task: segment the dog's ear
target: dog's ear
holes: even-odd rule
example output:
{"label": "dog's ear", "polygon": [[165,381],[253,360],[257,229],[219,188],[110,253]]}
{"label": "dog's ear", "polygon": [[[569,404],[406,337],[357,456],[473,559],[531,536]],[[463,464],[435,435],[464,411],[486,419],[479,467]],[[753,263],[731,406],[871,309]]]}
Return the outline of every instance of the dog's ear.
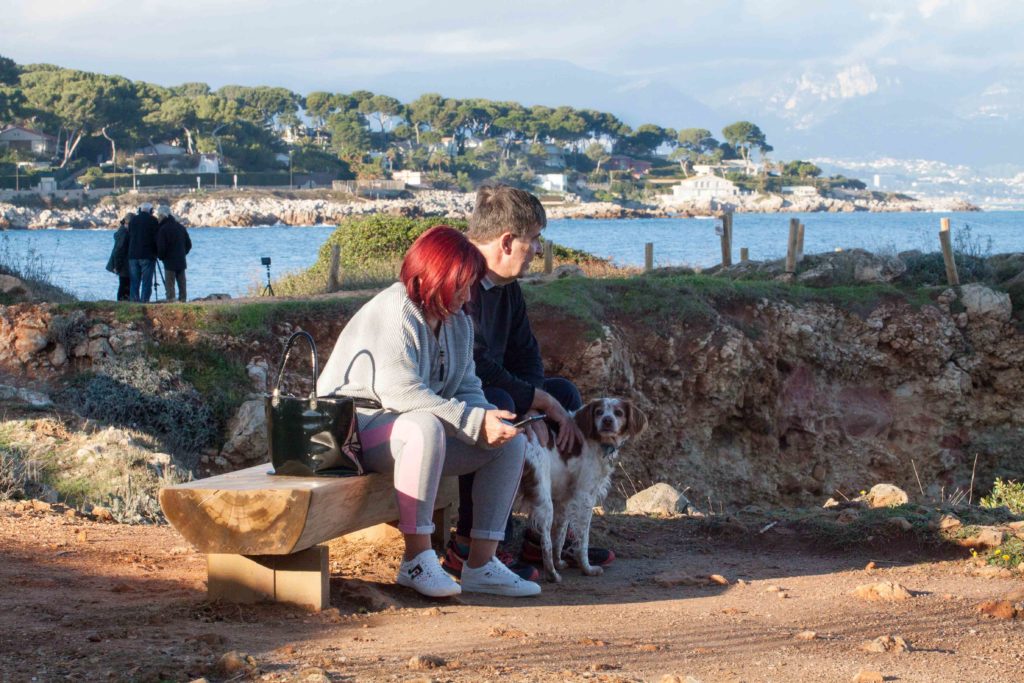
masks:
{"label": "dog's ear", "polygon": [[595,422],[595,413],[600,402],[595,400],[590,402],[577,411],[574,416],[574,420],[581,431],[585,439],[592,440],[597,440],[599,436]]}
{"label": "dog's ear", "polygon": [[637,436],[643,432],[647,427],[648,423],[648,419],[645,413],[633,404],[631,400],[624,401],[627,420],[627,432],[633,436]]}

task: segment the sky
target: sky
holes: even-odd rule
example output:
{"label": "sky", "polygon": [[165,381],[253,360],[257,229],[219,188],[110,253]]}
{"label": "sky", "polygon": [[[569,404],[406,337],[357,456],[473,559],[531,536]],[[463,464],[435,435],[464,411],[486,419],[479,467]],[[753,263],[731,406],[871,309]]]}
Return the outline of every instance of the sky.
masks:
{"label": "sky", "polygon": [[[493,2],[400,0],[297,0],[290,2],[263,0],[0,0],[0,54],[23,64],[40,62],[119,75],[166,85],[199,80],[216,87],[227,84],[284,86],[303,94],[316,90],[347,92],[363,88],[409,100],[424,92],[518,100],[526,104],[620,107],[614,113],[635,126],[650,120],[665,126],[718,125],[736,115],[759,115],[798,136],[853,103],[878,105],[879,95],[931,102],[948,86],[950,116],[1014,116],[1012,100],[1024,86],[1024,0],[658,0],[633,2],[590,0]],[[975,103],[980,100],[996,103],[979,115]],[[716,120],[683,122],[684,115]]]}

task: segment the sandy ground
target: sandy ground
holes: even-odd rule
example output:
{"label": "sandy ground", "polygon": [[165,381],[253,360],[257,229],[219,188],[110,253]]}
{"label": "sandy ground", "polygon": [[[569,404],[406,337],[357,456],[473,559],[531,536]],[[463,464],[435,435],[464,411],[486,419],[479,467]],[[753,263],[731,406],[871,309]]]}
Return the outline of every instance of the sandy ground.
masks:
{"label": "sandy ground", "polygon": [[[599,578],[588,578],[568,569],[563,585],[547,584],[538,598],[515,599],[470,595],[434,602],[392,584],[400,550],[399,543],[332,543],[331,610],[314,614],[281,606],[210,604],[205,599],[205,562],[171,528],[105,524],[67,512],[0,502],[0,681],[188,681],[205,676],[207,680],[336,681],[382,680],[487,681],[851,681],[862,669],[881,673],[886,681],[1024,681],[1024,620],[988,617],[977,610],[984,600],[1024,597],[1021,577],[992,577],[972,558],[930,559],[909,548],[825,554],[808,550],[795,538],[770,532],[707,537],[700,522],[686,518],[658,520],[612,515],[595,520],[595,537],[616,549],[620,559]],[[901,602],[867,602],[849,594],[857,585],[895,580],[914,594]],[[886,635],[903,637],[910,651],[874,653],[861,650],[864,642]],[[248,656],[247,668],[218,669],[218,661],[231,650]],[[728,585],[701,579],[720,574]]]}

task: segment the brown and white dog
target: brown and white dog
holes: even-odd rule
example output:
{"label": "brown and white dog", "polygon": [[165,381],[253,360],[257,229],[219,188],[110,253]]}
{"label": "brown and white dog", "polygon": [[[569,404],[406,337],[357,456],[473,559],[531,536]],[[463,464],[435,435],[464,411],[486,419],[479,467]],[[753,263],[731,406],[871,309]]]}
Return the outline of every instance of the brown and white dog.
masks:
{"label": "brown and white dog", "polygon": [[604,498],[608,491],[612,472],[618,458],[620,448],[629,437],[638,435],[647,427],[647,418],[629,399],[599,398],[591,401],[574,413],[573,418],[584,435],[584,440],[577,453],[560,454],[551,438],[547,449],[531,438],[527,443],[525,465],[519,493],[522,501],[529,509],[530,524],[539,533],[544,569],[548,580],[561,582],[560,570],[567,565],[560,557],[570,526],[579,540],[574,548],[575,558],[583,574],[593,576],[603,574],[603,568],[589,565],[588,557],[590,528],[594,506]]}

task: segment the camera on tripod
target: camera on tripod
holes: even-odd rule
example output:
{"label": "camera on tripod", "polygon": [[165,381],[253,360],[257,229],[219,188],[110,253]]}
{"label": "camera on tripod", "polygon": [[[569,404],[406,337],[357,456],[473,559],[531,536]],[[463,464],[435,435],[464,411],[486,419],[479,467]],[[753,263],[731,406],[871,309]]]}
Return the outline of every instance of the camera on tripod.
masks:
{"label": "camera on tripod", "polygon": [[271,274],[270,270],[271,264],[271,257],[267,256],[260,258],[261,265],[266,266],[266,284],[260,296],[274,296],[275,294],[271,282]]}

